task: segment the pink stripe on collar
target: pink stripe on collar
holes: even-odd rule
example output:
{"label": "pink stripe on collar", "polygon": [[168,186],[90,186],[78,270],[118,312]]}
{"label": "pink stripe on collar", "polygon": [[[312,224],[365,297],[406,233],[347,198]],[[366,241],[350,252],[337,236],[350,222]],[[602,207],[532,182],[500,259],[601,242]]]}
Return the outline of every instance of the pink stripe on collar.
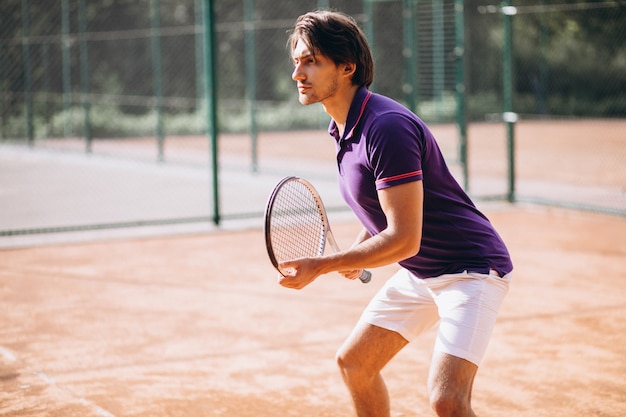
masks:
{"label": "pink stripe on collar", "polygon": [[367,95],[366,96],[363,101],[358,118],[354,125],[348,134],[344,138],[346,139],[351,138],[355,129],[358,125],[363,114],[367,103],[372,95],[372,91],[368,91]]}

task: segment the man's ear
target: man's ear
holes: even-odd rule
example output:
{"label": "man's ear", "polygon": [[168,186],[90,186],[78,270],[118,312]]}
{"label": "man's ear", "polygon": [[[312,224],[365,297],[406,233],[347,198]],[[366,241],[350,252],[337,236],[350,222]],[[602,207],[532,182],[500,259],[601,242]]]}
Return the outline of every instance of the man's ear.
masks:
{"label": "man's ear", "polygon": [[356,64],[354,63],[344,63],[346,64],[341,64],[343,65],[343,69],[344,75],[347,75],[352,76],[356,70]]}

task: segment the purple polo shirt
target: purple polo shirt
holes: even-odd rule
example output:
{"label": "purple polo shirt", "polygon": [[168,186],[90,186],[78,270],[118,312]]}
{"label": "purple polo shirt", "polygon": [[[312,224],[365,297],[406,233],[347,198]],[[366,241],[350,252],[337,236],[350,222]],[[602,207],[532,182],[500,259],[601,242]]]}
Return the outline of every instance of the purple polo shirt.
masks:
{"label": "purple polo shirt", "polygon": [[424,122],[403,106],[392,99],[372,93],[362,86],[356,93],[349,112],[344,136],[339,138],[336,124],[332,120],[328,131],[336,140],[339,185],[342,196],[369,233],[373,236],[386,229],[387,223],[378,199],[377,190],[414,181],[423,181],[424,193],[422,238],[419,253],[398,263],[421,278],[429,278],[449,273],[468,271],[487,273],[494,268],[502,277],[513,269],[508,251],[503,241],[489,221],[476,207],[451,174],[434,137]]}

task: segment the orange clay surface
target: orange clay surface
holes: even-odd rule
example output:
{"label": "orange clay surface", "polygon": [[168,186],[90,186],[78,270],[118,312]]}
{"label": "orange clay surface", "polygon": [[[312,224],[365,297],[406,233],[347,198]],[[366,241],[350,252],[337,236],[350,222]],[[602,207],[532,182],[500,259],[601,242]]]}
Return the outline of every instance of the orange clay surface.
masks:
{"label": "orange clay surface", "polygon": [[[0,250],[0,416],[110,417],[221,416],[235,417],[350,416],[353,409],[334,363],[334,354],[370,297],[396,267],[375,268],[373,282],[367,285],[326,274],[301,292],[278,287],[275,273],[267,259],[261,225],[247,229],[178,236],[105,240]],[[534,206],[497,204],[483,208],[509,245],[516,266],[512,287],[503,306],[488,352],[475,382],[473,402],[477,415],[519,417],[626,416],[626,218]],[[425,385],[434,334],[434,329],[409,345],[384,371],[392,400],[392,416],[431,416]],[[350,220],[333,224],[340,246],[350,243],[359,226]]]}

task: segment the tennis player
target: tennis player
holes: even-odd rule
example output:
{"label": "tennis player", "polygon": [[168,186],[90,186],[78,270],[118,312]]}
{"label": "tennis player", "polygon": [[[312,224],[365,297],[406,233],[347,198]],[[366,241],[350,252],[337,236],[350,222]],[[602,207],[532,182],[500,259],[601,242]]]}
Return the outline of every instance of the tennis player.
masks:
{"label": "tennis player", "polygon": [[337,271],[347,278],[355,279],[362,269],[398,263],[401,269],[385,283],[366,308],[351,334],[337,353],[337,361],[359,417],[390,417],[389,397],[380,371],[405,345],[438,323],[438,331],[428,377],[429,403],[438,416],[475,416],[471,406],[472,384],[490,339],[498,311],[509,286],[512,264],[505,244],[490,222],[475,206],[450,173],[435,139],[426,124],[409,110],[391,99],[368,91],[374,76],[373,60],[364,34],[352,18],[339,12],[315,11],[299,17],[287,43],[295,66],[292,74],[302,104],[320,103],[331,118],[329,133],[336,143],[339,188],[344,198],[364,227],[351,249],[317,258],[303,258],[283,263],[281,268],[293,268],[293,274],[279,279],[282,286],[301,289],[323,274]]}

